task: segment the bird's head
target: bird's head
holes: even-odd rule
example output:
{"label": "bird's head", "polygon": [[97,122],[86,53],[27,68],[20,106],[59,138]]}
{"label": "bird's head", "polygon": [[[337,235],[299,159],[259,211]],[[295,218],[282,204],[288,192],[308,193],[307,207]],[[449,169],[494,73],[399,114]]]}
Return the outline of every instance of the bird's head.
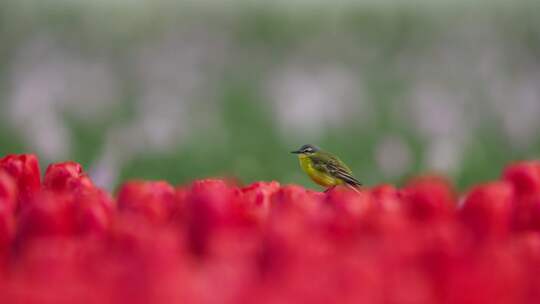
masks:
{"label": "bird's head", "polygon": [[310,155],[320,151],[320,150],[321,149],[316,146],[309,144],[305,144],[307,145],[304,145],[299,149],[295,151],[293,151],[290,153],[297,154]]}

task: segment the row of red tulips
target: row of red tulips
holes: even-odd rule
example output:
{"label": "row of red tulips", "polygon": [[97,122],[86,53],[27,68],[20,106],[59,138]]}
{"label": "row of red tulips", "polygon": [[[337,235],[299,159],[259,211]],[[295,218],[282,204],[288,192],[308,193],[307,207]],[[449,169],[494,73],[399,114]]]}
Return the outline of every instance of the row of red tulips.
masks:
{"label": "row of red tulips", "polygon": [[476,186],[460,197],[447,181],[439,177],[423,177],[412,180],[402,189],[387,184],[363,189],[360,194],[340,187],[325,194],[293,185],[283,186],[276,182],[258,182],[242,188],[222,180],[200,180],[186,186],[174,187],[163,181],[132,181],[122,185],[116,198],[96,187],[78,163],[70,162],[49,165],[42,181],[37,158],[32,155],[11,155],[0,159],[0,303],[371,303],[540,303],[540,187],[540,162],[524,162],[513,164],[505,169],[500,180]]}

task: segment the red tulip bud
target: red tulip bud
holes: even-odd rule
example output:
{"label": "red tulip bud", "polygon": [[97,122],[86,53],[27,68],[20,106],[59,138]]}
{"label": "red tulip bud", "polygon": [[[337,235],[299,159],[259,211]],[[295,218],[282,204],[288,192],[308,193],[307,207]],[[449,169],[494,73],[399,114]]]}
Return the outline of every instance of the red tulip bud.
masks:
{"label": "red tulip bud", "polygon": [[6,156],[0,160],[0,169],[2,169],[15,179],[18,189],[18,209],[24,204],[32,199],[35,194],[41,189],[40,175],[40,171],[37,157],[32,154],[22,154],[20,155],[10,155]]}
{"label": "red tulip bud", "polygon": [[70,191],[93,188],[94,186],[91,180],[83,170],[81,165],[75,162],[65,162],[63,163],[58,163],[49,165],[46,171],[44,179],[44,187],[49,190],[56,191]]}
{"label": "red tulip bud", "polygon": [[514,196],[513,187],[508,182],[493,182],[477,186],[470,191],[466,198],[463,206],[459,213],[463,223],[470,228],[476,237],[482,239],[496,237],[506,236],[509,230],[511,217],[514,205]]}
{"label": "red tulip bud", "polygon": [[0,207],[4,209],[8,210],[15,213],[17,201],[17,190],[18,190],[16,182],[11,176],[4,171],[0,169]]}
{"label": "red tulip bud", "polygon": [[540,194],[540,162],[536,161],[525,161],[523,162],[519,162],[511,165],[506,168],[503,173],[503,179],[508,182],[512,184],[515,190],[515,194],[520,197],[536,194]]}
{"label": "red tulip bud", "polygon": [[121,186],[118,196],[118,209],[121,213],[125,213],[139,215],[155,223],[163,223],[168,221],[172,218],[177,202],[175,189],[169,183],[162,181],[130,181]]}
{"label": "red tulip bud", "polygon": [[427,176],[414,179],[402,190],[402,199],[407,211],[412,218],[423,221],[423,220],[438,219],[451,215],[456,204],[455,194],[449,182],[440,177],[432,176]]}

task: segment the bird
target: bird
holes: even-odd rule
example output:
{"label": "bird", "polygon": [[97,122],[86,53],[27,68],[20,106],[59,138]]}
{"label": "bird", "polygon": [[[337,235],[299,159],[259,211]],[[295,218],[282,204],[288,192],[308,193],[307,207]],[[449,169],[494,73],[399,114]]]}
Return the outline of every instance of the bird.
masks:
{"label": "bird", "polygon": [[300,165],[304,172],[316,183],[326,188],[325,192],[327,192],[335,187],[339,185],[344,185],[359,193],[358,188],[363,185],[353,176],[352,170],[342,161],[336,156],[329,152],[324,151],[312,144],[305,144],[297,150],[290,152],[298,155]]}

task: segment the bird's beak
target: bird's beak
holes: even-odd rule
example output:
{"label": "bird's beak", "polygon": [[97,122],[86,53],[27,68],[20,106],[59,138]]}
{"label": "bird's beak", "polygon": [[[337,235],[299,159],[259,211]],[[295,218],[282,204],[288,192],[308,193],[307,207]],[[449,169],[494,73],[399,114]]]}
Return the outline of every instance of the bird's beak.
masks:
{"label": "bird's beak", "polygon": [[299,150],[295,151],[291,151],[290,153],[296,154],[300,154],[303,153]]}

